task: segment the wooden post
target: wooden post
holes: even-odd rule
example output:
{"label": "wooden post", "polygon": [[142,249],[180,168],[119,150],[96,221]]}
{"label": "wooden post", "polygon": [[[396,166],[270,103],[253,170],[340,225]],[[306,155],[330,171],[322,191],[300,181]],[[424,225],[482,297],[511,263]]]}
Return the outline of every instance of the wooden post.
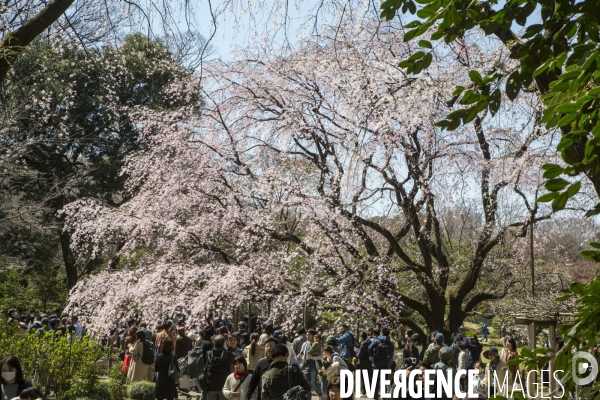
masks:
{"label": "wooden post", "polygon": [[[536,337],[535,333],[536,329],[536,324],[532,321],[528,326],[528,348],[533,351],[536,345]],[[535,372],[533,376],[530,377],[533,379],[527,379],[527,374],[525,377],[527,380],[528,389],[530,394],[534,393],[536,387],[534,384],[537,380],[537,372]]]}
{"label": "wooden post", "polygon": [[271,313],[271,299],[268,299],[267,302],[267,319],[270,319]]}
{"label": "wooden post", "polygon": [[556,389],[556,384],[553,378],[554,368],[556,353],[556,326],[557,322],[551,322],[551,323],[548,329],[549,335],[549,345],[552,350],[549,366],[550,385],[549,388],[550,392],[549,396],[553,398],[553,394]]}
{"label": "wooden post", "polygon": [[531,218],[530,233],[530,244],[529,242],[530,250],[530,258],[531,278],[531,291],[532,297],[535,297],[535,276],[534,253],[534,217],[532,214]]}
{"label": "wooden post", "polygon": [[239,321],[239,306],[238,306],[234,309],[233,314],[233,331],[236,331]]}

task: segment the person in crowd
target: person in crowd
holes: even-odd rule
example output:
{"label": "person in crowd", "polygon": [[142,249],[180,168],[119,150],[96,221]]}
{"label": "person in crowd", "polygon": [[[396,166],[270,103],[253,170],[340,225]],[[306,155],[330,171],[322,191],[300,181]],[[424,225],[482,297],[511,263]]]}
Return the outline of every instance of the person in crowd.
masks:
{"label": "person in crowd", "polygon": [[192,341],[186,334],[186,330],[185,326],[179,326],[177,329],[177,335],[175,349],[175,357],[178,359],[185,357],[188,353],[193,348]]}
{"label": "person in crowd", "polygon": [[57,329],[59,324],[59,320],[56,318],[52,318],[50,319],[49,320],[49,328],[48,332],[54,333]]}
{"label": "person in crowd", "polygon": [[258,343],[262,346],[264,346],[268,338],[273,337],[274,329],[273,325],[274,324],[270,323],[264,326],[263,333],[260,335]]}
{"label": "person in crowd", "polygon": [[518,356],[518,352],[516,342],[512,337],[508,339],[507,338],[505,350],[502,355],[501,360],[505,362],[509,371],[510,371],[509,382],[512,386],[513,380],[516,376],[516,372],[518,371],[519,365],[508,365],[509,360],[514,360]]}
{"label": "person in crowd", "polygon": [[[457,346],[459,351],[456,369],[457,373],[464,370],[466,374],[467,370],[467,351],[464,341],[458,341]],[[461,388],[464,392],[465,386],[465,380],[466,375],[462,377],[461,378]]]}
{"label": "person in crowd", "polygon": [[238,347],[238,338],[234,335],[230,335],[227,339],[227,349],[236,356],[240,356],[244,357],[244,352],[242,348]]}
{"label": "person in crowd", "polygon": [[226,340],[224,336],[220,335],[216,335],[213,339],[213,348],[206,353],[207,378],[209,389],[207,397],[208,400],[224,400],[224,396],[222,391],[226,380],[231,372],[231,369],[235,355],[226,349]]}
{"label": "person in crowd", "polygon": [[44,400],[43,396],[40,390],[36,387],[32,386],[25,389],[20,393],[19,398],[21,400]]}
{"label": "person in crowd", "polygon": [[273,360],[268,371],[262,376],[262,386],[261,395],[263,400],[282,400],[285,393],[294,387],[299,386],[306,391],[310,391],[311,386],[298,366],[294,364],[288,364],[289,353],[289,349],[286,345],[280,344],[276,344],[272,351],[272,356]]}
{"label": "person in crowd", "polygon": [[17,311],[16,309],[10,309],[8,312],[8,319],[7,321],[10,325],[10,323],[14,323],[18,322],[18,318]]}
{"label": "person in crowd", "polygon": [[348,325],[344,324],[340,324],[338,329],[340,336],[339,338],[336,338],[336,342],[339,346],[339,351],[340,355],[348,365],[352,364],[353,359],[356,355],[354,349],[354,333],[349,331]]}
{"label": "person in crowd", "polygon": [[34,317],[34,321],[28,326],[28,330],[37,330],[43,327],[42,323],[41,322],[42,318],[39,315]]}
{"label": "person in crowd", "polygon": [[[321,350],[320,336],[314,329],[310,329],[306,332],[307,340],[303,345],[298,356],[302,364],[304,374],[308,376],[307,378],[311,386],[315,391],[318,397],[323,397],[322,388],[318,384],[317,380],[319,369],[317,362],[323,358]],[[318,352],[315,353],[311,353],[314,346]],[[319,341],[314,340],[318,336]],[[307,394],[310,399],[310,391]]]}
{"label": "person in crowd", "polygon": [[255,332],[250,335],[250,344],[244,348],[244,354],[247,361],[247,367],[250,372],[253,372],[256,365],[259,360],[265,357],[265,347],[258,344],[260,335]]}
{"label": "person in crowd", "polygon": [[412,336],[408,336],[406,340],[406,344],[402,352],[403,359],[403,363],[402,368],[405,369],[410,366],[416,366],[420,361],[420,357],[419,350],[414,346],[414,342]]}
{"label": "person in crowd", "polygon": [[293,345],[287,341],[287,336],[283,335],[282,331],[277,329],[274,333],[274,338],[277,339],[280,344],[284,344],[289,349],[288,354],[289,354],[288,359],[288,363],[294,363],[298,365],[299,366],[300,365],[296,354],[293,349]]}
{"label": "person in crowd", "polygon": [[500,336],[501,338],[505,338],[507,333],[505,324],[503,323],[502,322],[500,329]]}
{"label": "person in crowd", "polygon": [[474,366],[476,371],[477,371],[477,384],[475,388],[475,392],[479,394],[479,398],[485,398],[487,395],[487,390],[483,388],[481,384],[483,380],[485,377],[485,373],[486,365],[485,363],[481,361],[477,361]]}
{"label": "person in crowd", "polygon": [[431,346],[426,350],[422,361],[430,365],[434,365],[440,361],[439,354],[442,348],[446,347],[448,346],[444,346],[444,335],[441,333],[436,333],[434,338],[435,344]]}
{"label": "person in crowd", "polygon": [[238,338],[238,346],[243,349],[250,344],[251,338],[250,340],[250,335],[247,329],[247,323],[243,321],[242,321],[238,323],[238,331],[232,334]]}
{"label": "person in crowd", "polygon": [[296,355],[300,354],[302,347],[304,344],[308,339],[306,331],[307,330],[303,327],[299,327],[296,332],[297,336],[294,340],[292,348],[293,348],[294,352]]}
{"label": "person in crowd", "polygon": [[[223,387],[223,395],[230,400],[245,400],[252,374],[248,369],[245,357],[241,356],[236,356],[233,361],[234,372],[228,376]],[[255,393],[251,396],[251,400],[255,400],[257,394]]]}
{"label": "person in crowd", "polygon": [[484,325],[481,328],[481,333],[483,336],[482,342],[483,341],[487,342],[488,340],[489,330],[486,324],[482,324]]}
{"label": "person in crowd", "polygon": [[126,320],[127,328],[125,332],[120,336],[120,341],[119,346],[124,349],[128,348],[127,347],[126,339],[130,332],[134,326],[136,329],[132,331],[134,332],[137,330],[135,318],[130,318]]}
{"label": "person in crowd", "polygon": [[0,368],[1,372],[0,379],[0,400],[10,400],[19,396],[26,388],[31,387],[31,383],[24,379],[23,371],[19,359],[15,356],[9,356],[0,361]]}
{"label": "person in crowd", "polygon": [[257,392],[256,400],[261,400],[262,396],[261,392],[262,390],[262,386],[261,384],[263,375],[268,371],[270,366],[273,359],[272,354],[273,349],[278,343],[276,339],[270,337],[267,338],[264,346],[265,350],[265,358],[258,361],[254,369],[252,378],[249,385],[248,391],[246,394],[246,399],[249,400],[256,390]]}
{"label": "person in crowd", "polygon": [[74,315],[74,316],[71,317],[72,326],[73,325],[75,329],[75,333],[77,337],[77,338],[81,340],[83,336],[83,328],[79,322],[78,318],[79,317]]}
{"label": "person in crowd", "polygon": [[468,343],[465,343],[466,346],[470,353],[473,364],[473,365],[480,360],[483,347],[481,343],[479,341],[477,335],[473,334],[469,339]]}
{"label": "person in crowd", "polygon": [[[454,351],[449,347],[440,348],[439,357],[440,361],[436,363],[432,368],[437,371],[442,371],[443,374],[447,379],[451,373],[453,378],[456,374],[456,369],[453,367],[454,363]],[[442,389],[442,397],[439,397],[443,400],[453,400],[453,393]],[[436,394],[437,388],[436,391],[431,392]]]}
{"label": "person in crowd", "polygon": [[[389,337],[390,329],[385,327],[381,329],[381,335],[376,338],[369,347],[369,355],[372,365],[373,370],[390,369],[391,367],[391,363],[394,357],[395,348]],[[373,384],[376,384],[375,400],[379,400],[379,384],[374,380]]]}
{"label": "person in crowd", "polygon": [[226,338],[229,336],[229,332],[228,328],[224,325],[222,326],[220,326],[217,330],[217,334],[222,336]]}
{"label": "person in crowd", "polygon": [[173,341],[167,337],[166,339],[162,341],[160,351],[155,360],[155,371],[156,375],[155,394],[155,399],[160,400],[173,400],[178,398],[176,383],[168,374],[171,361],[174,360],[174,348]]}
{"label": "person in crowd", "polygon": [[[490,360],[490,361],[486,367],[484,380],[481,381],[481,388],[487,391],[488,384],[490,387],[490,394],[495,395],[497,392],[494,383],[495,382],[494,373],[495,372],[498,378],[498,382],[504,382],[505,374],[510,374],[505,361],[501,360],[499,355],[498,350],[495,346],[491,346],[489,349],[483,352],[484,357]],[[509,380],[510,382],[510,375]]]}
{"label": "person in crowd", "polygon": [[419,352],[419,360],[421,360],[423,356],[425,350],[423,345],[422,345],[420,336],[418,333],[414,333],[411,337],[412,337],[414,347],[416,347],[418,352]]}
{"label": "person in crowd", "polygon": [[[341,380],[336,378],[330,382],[327,389],[328,399],[331,400],[340,400],[342,399],[341,394]],[[345,399],[353,399],[353,398],[352,394],[348,397],[342,397]]]}
{"label": "person in crowd", "polygon": [[[369,357],[369,353],[368,349],[371,343],[370,339],[367,332],[362,332],[360,335],[361,339],[359,349],[357,356],[358,361],[357,362],[357,370],[368,370],[368,376],[371,377],[372,375],[372,363]],[[364,381],[361,381],[362,385],[364,389]]]}
{"label": "person in crowd", "polygon": [[334,352],[339,354],[340,351],[335,336],[327,336],[325,340],[325,344],[326,346],[330,346],[333,348]]}
{"label": "person in crowd", "polygon": [[137,327],[133,326],[134,327],[129,328],[127,332],[125,337],[124,348],[126,350],[133,344],[137,341],[136,335],[137,331]]}
{"label": "person in crowd", "polygon": [[[465,351],[467,360],[466,369],[473,369],[473,361],[469,350],[471,346],[469,338],[467,338],[466,333],[466,328],[462,326],[458,328],[458,333],[453,336],[453,344],[457,344],[462,341],[465,346]],[[454,345],[454,362],[458,364],[459,352],[458,347]]]}
{"label": "person in crowd", "polygon": [[139,329],[143,331],[145,333],[146,339],[147,340],[153,343],[154,343],[154,339],[153,338],[154,334],[148,327],[147,323],[145,322],[141,322],[139,325]]}
{"label": "person in crowd", "polygon": [[142,362],[142,357],[144,349],[143,344],[146,338],[145,333],[141,330],[137,330],[135,334],[135,341],[129,344],[127,352],[132,355],[131,363],[129,367],[127,379],[131,382],[135,382],[147,380],[148,376],[148,365]]}
{"label": "person in crowd", "polygon": [[[344,359],[336,352],[334,350],[332,346],[325,346],[323,349],[323,354],[327,361],[322,368],[322,372],[327,378],[327,382],[331,382],[331,380],[335,378],[340,376],[340,371],[348,369],[348,365]],[[325,393],[325,390],[322,391]]]}
{"label": "person in crowd", "polygon": [[167,322],[163,324],[163,330],[157,334],[155,345],[159,351],[162,347],[162,342],[167,339],[170,339],[173,343],[175,351],[176,349],[176,338],[173,331],[173,321],[168,320]]}

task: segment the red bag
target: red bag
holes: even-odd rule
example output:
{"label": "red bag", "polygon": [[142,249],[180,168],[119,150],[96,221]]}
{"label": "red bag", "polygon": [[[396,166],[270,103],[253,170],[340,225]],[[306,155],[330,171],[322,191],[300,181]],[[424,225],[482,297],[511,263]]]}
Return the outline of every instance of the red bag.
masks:
{"label": "red bag", "polygon": [[132,355],[130,354],[126,354],[124,359],[123,362],[121,371],[126,374],[128,373],[129,367],[131,363],[132,359]]}

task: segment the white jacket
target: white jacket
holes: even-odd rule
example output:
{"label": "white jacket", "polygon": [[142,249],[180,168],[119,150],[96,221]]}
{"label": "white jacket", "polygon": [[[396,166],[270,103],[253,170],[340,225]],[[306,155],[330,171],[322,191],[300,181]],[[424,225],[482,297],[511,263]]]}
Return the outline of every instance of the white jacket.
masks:
{"label": "white jacket", "polygon": [[[238,400],[245,400],[249,384],[252,377],[251,373],[247,375],[243,382],[237,391],[241,394],[237,397],[233,397],[232,393],[239,384],[240,380],[236,379],[233,373],[227,377],[224,386],[222,390],[223,394],[227,399]],[[255,391],[252,396],[250,400],[256,400],[258,391]]]}

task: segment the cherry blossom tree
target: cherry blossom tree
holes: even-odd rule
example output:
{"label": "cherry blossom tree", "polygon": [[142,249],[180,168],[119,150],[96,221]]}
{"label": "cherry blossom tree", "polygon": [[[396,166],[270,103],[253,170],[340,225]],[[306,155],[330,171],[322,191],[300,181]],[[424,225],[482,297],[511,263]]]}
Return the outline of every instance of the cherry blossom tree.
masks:
{"label": "cherry blossom tree", "polygon": [[[338,309],[347,321],[364,319],[389,324],[404,324],[423,334],[423,327],[449,332],[456,331],[467,315],[484,302],[505,297],[519,282],[518,269],[526,252],[524,237],[531,223],[550,218],[551,212],[535,202],[542,180],[539,166],[555,156],[552,135],[540,127],[539,99],[533,93],[522,93],[509,107],[501,106],[496,114],[481,112],[471,123],[452,132],[442,131],[433,125],[454,108],[453,89],[471,68],[487,75],[510,67],[512,61],[497,43],[476,34],[451,47],[439,46],[432,50],[431,68],[419,77],[406,76],[396,64],[412,50],[401,39],[401,28],[366,17],[347,21],[301,43],[296,49],[277,52],[247,50],[232,64],[214,62],[204,73],[202,114],[192,104],[174,111],[136,108],[134,117],[150,146],[129,159],[123,171],[128,177],[127,188],[135,196],[116,208],[92,199],[71,203],[63,211],[77,254],[108,259],[118,254],[123,262],[78,284],[71,293],[69,309],[92,318],[98,330],[112,325],[123,308],[152,319],[181,307],[197,318],[205,318],[210,310],[229,311],[248,302],[272,301],[272,315],[287,315],[286,324],[306,305],[317,313]],[[173,96],[189,97],[190,84],[173,85]]]}

